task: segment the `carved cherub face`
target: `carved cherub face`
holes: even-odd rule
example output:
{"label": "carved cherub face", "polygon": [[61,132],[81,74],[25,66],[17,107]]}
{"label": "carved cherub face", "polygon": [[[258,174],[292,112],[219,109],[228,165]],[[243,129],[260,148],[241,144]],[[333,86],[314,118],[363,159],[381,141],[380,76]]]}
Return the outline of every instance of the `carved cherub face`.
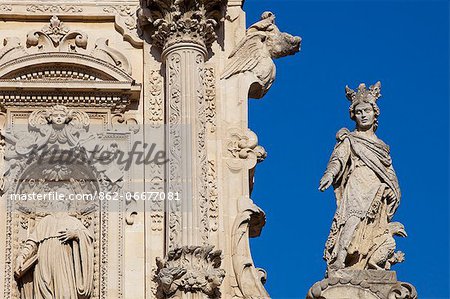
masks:
{"label": "carved cherub face", "polygon": [[51,108],[51,109],[47,111],[47,115],[46,117],[48,122],[54,126],[60,127],[69,122],[71,118],[71,114],[67,107],[60,105],[56,105]]}
{"label": "carved cherub face", "polygon": [[287,33],[281,32],[276,25],[272,25],[270,29],[267,32],[267,40],[266,42],[269,50],[273,58],[280,58],[285,56],[292,55],[300,51],[301,38],[297,36],[293,36]]}
{"label": "carved cherub face", "polygon": [[68,118],[67,112],[66,112],[62,110],[54,110],[56,111],[52,111],[51,118],[52,123],[58,125],[60,125],[65,124]]}
{"label": "carved cherub face", "polygon": [[376,115],[373,107],[370,103],[364,102],[357,104],[354,108],[354,116],[356,124],[358,129],[367,130],[371,128],[372,128],[376,121]]}

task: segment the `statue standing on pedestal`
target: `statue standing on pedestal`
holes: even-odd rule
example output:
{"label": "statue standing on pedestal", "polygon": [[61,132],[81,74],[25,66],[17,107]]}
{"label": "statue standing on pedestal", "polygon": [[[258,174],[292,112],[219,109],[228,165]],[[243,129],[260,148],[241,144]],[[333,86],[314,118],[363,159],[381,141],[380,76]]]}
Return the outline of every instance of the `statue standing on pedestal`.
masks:
{"label": "statue standing on pedestal", "polygon": [[369,88],[360,83],[357,92],[346,86],[346,96],[351,101],[350,118],[356,122],[356,129],[352,132],[345,128],[340,130],[337,134],[337,143],[332,154],[326,170],[319,184],[319,190],[324,191],[333,184],[337,202],[337,208],[326,245],[324,256],[328,266],[328,271],[332,271],[346,268],[356,270],[373,269],[377,270],[384,269],[389,270],[391,265],[403,261],[403,252],[395,252],[396,245],[393,235],[406,236],[403,225],[397,222],[390,222],[400,202],[400,191],[397,178],[392,165],[389,146],[377,137],[375,133],[378,125],[377,121],[380,111],[377,105],[377,101],[380,96],[381,82],[375,84]]}

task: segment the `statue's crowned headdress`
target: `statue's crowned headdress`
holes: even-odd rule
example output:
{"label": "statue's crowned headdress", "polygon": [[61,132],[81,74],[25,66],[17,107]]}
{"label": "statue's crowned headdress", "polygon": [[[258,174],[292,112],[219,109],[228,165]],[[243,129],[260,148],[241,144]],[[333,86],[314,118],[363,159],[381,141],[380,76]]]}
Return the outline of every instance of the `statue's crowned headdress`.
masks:
{"label": "statue's crowned headdress", "polygon": [[367,89],[365,84],[361,83],[358,87],[357,91],[355,91],[347,86],[345,87],[346,95],[347,99],[353,103],[369,102],[374,103],[381,97],[381,83],[379,80],[378,82],[371,86]]}

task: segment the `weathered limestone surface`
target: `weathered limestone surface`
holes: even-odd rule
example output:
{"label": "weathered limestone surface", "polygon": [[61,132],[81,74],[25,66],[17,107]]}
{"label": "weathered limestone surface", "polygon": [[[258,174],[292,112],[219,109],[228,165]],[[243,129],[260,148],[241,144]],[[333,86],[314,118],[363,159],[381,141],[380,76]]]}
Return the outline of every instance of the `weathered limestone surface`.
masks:
{"label": "weathered limestone surface", "polygon": [[327,263],[326,278],[313,286],[308,293],[307,298],[380,298],[417,298],[417,294],[412,284],[397,282],[395,271],[389,271],[391,266],[404,260],[404,253],[397,251],[394,236],[406,237],[406,231],[401,223],[391,221],[400,203],[401,193],[390,155],[390,148],[376,136],[380,111],[377,102],[381,95],[381,83],[378,82],[369,88],[361,83],[356,91],[346,87],[346,95],[350,103],[350,118],[356,122],[356,129],[352,132],[345,128],[338,131],[336,137],[337,141],[326,170],[319,184],[319,190],[323,191],[333,185],[336,197],[337,207],[323,256]]}
{"label": "weathered limestone surface", "polygon": [[[260,21],[247,28],[241,0],[219,0],[41,1],[18,0],[0,3],[0,36],[3,46],[0,50],[0,150],[2,171],[0,213],[0,297],[5,299],[56,298],[269,298],[264,286],[266,272],[253,264],[248,238],[260,236],[266,215],[250,198],[256,165],[266,157],[266,152],[248,126],[248,98],[262,98],[274,83],[276,73],[273,59],[294,54],[300,50],[301,39],[280,31],[275,22],[275,14],[264,12]],[[17,201],[8,200],[15,194],[51,194],[69,196],[75,194],[95,195],[96,200],[62,202],[39,201],[28,199]],[[139,153],[151,150],[153,154],[162,153],[159,159],[138,163]],[[133,162],[124,165],[121,154],[135,153]]]}

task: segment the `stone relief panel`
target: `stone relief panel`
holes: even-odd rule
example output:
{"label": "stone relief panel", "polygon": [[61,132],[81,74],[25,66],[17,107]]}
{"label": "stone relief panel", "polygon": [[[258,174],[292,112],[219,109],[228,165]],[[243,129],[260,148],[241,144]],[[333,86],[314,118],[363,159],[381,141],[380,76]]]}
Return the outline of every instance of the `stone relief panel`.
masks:
{"label": "stone relief panel", "polygon": [[[112,123],[107,113],[90,113],[60,105],[55,105],[50,108],[26,112],[11,112],[11,122],[2,133],[6,145],[2,192],[7,201],[7,241],[4,298],[44,298],[49,295],[58,298],[107,298],[111,283],[117,287],[118,298],[122,297],[122,261],[124,224],[133,224],[129,202],[123,201],[112,202],[103,199],[108,194],[122,198],[129,187],[129,174],[114,154],[118,149],[127,150],[133,134],[138,131],[137,121],[129,118],[115,116]],[[112,265],[117,265],[118,277],[107,278]],[[127,124],[123,129],[111,124],[121,122]],[[70,195],[81,197],[76,200],[67,200]],[[56,201],[55,196],[63,197],[67,199]],[[114,237],[110,237],[110,231],[114,231]]]}

